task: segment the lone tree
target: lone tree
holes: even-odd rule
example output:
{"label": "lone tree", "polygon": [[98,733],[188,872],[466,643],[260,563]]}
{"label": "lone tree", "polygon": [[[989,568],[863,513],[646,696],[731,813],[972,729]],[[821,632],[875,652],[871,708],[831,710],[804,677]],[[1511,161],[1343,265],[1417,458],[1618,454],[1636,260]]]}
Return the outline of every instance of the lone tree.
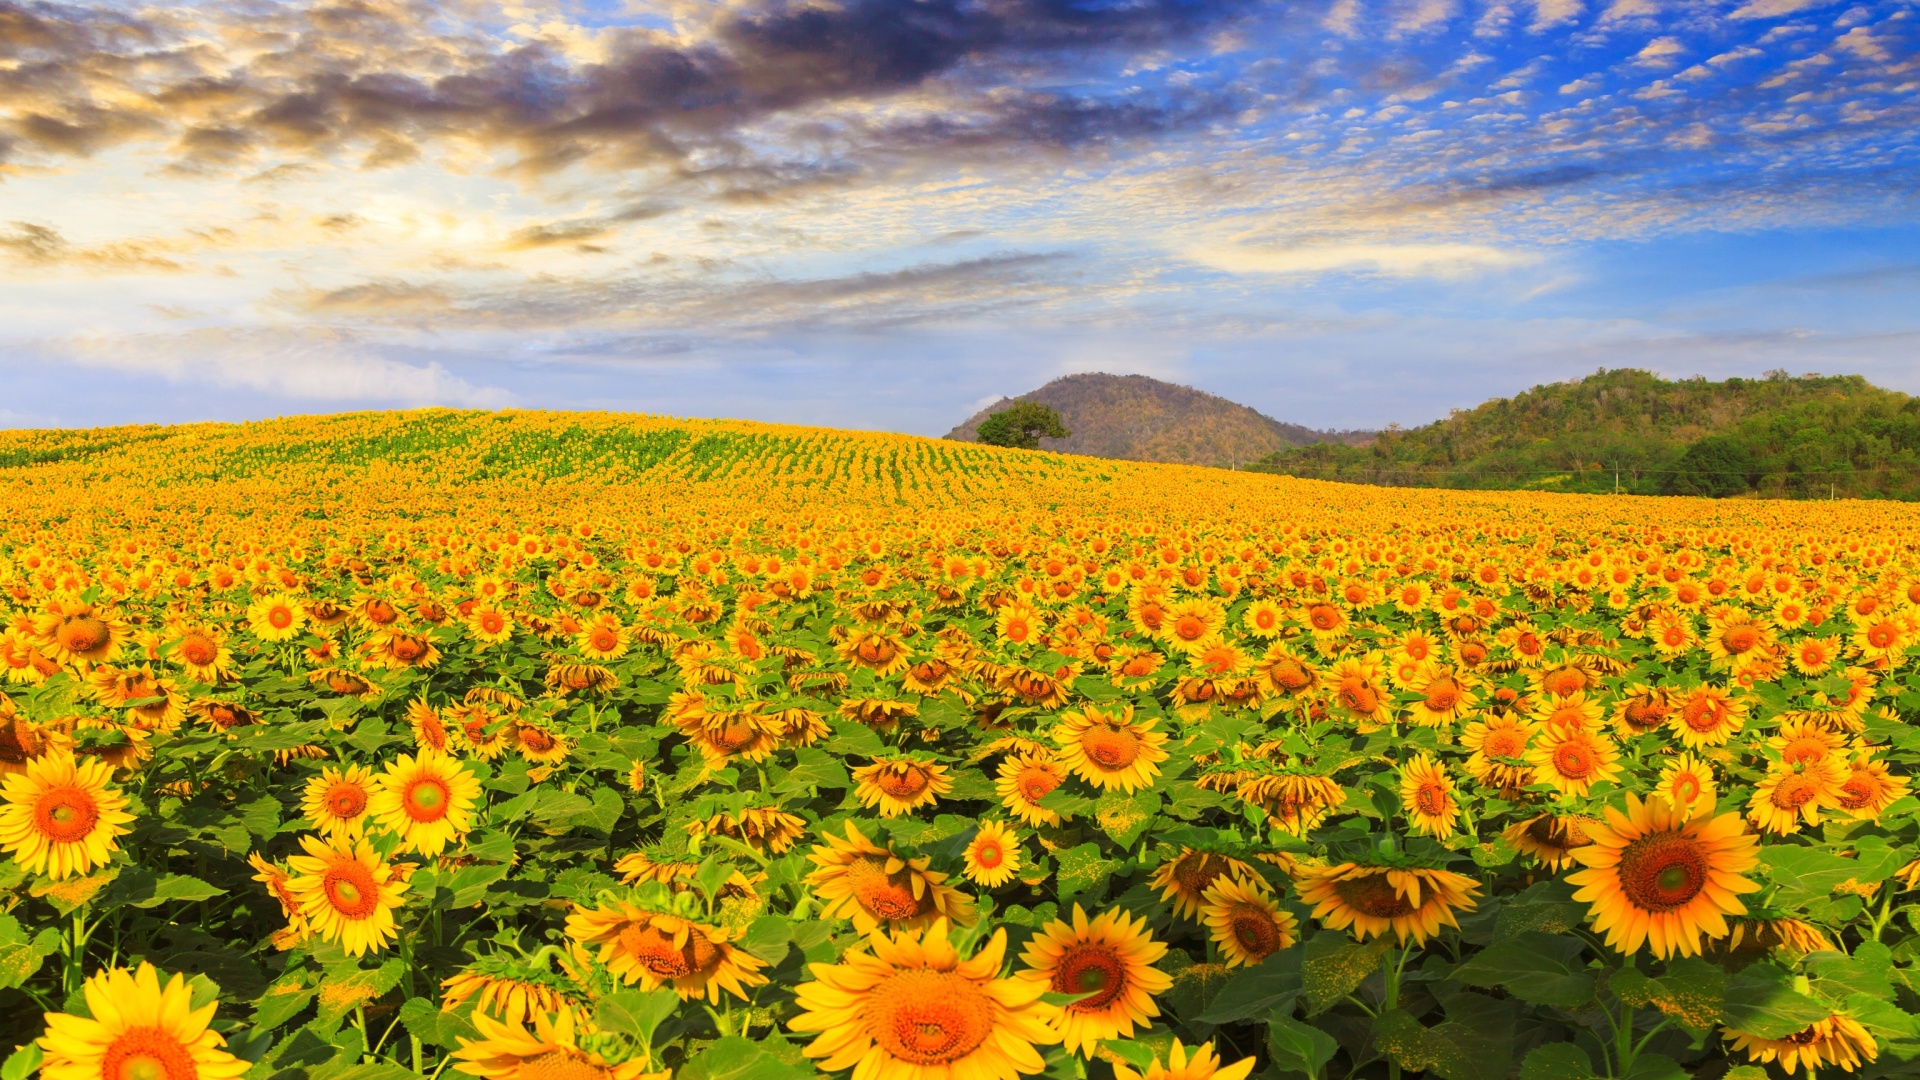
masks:
{"label": "lone tree", "polygon": [[1064,426],[1058,413],[1051,407],[1033,401],[1018,401],[1008,408],[991,415],[978,426],[976,434],[981,442],[993,445],[1027,449],[1038,449],[1040,437],[1064,438],[1072,434]]}

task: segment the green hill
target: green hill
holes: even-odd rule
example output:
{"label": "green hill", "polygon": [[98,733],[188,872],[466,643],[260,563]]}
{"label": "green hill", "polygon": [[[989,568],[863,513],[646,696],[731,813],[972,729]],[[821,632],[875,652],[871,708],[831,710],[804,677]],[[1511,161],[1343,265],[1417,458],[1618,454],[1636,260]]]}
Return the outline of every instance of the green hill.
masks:
{"label": "green hill", "polygon": [[1581,380],[1539,386],[1414,429],[1390,428],[1364,447],[1326,442],[1279,450],[1251,466],[1259,471],[1381,485],[1486,489],[1537,488],[1568,491],[1804,498],[1848,497],[1920,499],[1920,399],[1871,385],[1862,376],[1792,376],[1776,371],[1761,379],[1667,380],[1644,370],[1603,370]]}

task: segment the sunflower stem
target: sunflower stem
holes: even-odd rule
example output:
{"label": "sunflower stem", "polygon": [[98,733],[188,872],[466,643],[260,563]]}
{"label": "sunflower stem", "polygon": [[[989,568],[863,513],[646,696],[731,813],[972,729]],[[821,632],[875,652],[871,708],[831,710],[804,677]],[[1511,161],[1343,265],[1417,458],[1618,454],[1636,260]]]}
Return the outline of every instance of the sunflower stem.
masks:
{"label": "sunflower stem", "polygon": [[1615,1051],[1616,1076],[1625,1076],[1631,1073],[1637,1050],[1633,1036],[1635,1010],[1633,1006],[1623,1001],[1620,1007],[1620,1018],[1615,1027],[1616,1046]]}

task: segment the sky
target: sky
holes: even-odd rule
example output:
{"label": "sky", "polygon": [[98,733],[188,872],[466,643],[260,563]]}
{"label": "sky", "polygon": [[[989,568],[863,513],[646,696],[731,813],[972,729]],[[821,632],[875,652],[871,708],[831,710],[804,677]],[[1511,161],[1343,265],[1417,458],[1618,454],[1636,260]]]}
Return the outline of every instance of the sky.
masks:
{"label": "sky", "polygon": [[159,6],[0,1],[0,427],[218,420],[422,405],[625,410],[941,434],[984,404],[1072,372],[1142,373],[1195,386],[1313,428],[1409,427],[1529,386],[1623,366],[1714,378],[1776,371],[1862,374],[1881,385],[1920,394],[1920,23],[1914,0],[636,0],[547,4],[232,0]]}

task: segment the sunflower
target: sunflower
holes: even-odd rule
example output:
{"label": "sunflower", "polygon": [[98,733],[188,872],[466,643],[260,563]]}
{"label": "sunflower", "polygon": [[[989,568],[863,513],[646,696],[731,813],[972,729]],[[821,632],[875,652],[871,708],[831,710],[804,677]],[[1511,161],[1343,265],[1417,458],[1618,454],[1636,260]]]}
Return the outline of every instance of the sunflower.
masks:
{"label": "sunflower", "polygon": [[308,618],[298,599],[285,594],[273,594],[255,601],[247,610],[248,628],[257,639],[269,642],[287,641],[299,635]]}
{"label": "sunflower", "polygon": [[81,602],[56,601],[48,604],[48,613],[34,621],[38,648],[53,662],[72,666],[113,661],[131,636],[131,630],[126,622],[93,605]]}
{"label": "sunflower", "polygon": [[1329,810],[1345,803],[1346,792],[1333,777],[1305,772],[1290,771],[1249,777],[1238,783],[1234,793],[1242,801],[1265,812],[1273,825],[1295,836],[1302,836],[1321,822]]}
{"label": "sunflower", "polygon": [[1363,657],[1349,657],[1338,660],[1326,674],[1325,681],[1332,693],[1333,703],[1351,719],[1367,723],[1384,724],[1391,719],[1391,698],[1382,684],[1384,657],[1378,652],[1372,652]]}
{"label": "sunflower", "polygon": [[1117,713],[1088,706],[1083,710],[1062,713],[1052,735],[1061,748],[1059,763],[1083,780],[1104,791],[1117,789],[1130,793],[1152,786],[1160,772],[1158,763],[1170,756],[1163,746],[1169,736],[1154,730],[1156,719],[1134,722],[1132,706],[1126,705]]}
{"label": "sunflower", "polygon": [[1006,932],[999,929],[971,959],[962,960],[948,939],[947,922],[939,919],[921,933],[897,931],[890,937],[874,933],[865,949],[851,950],[840,963],[812,965],[813,980],[799,985],[795,995],[800,1014],[788,1022],[790,1031],[818,1034],[803,1052],[828,1073],[852,1068],[858,1080],[1016,1080],[1019,1075],[1043,1072],[1046,1064],[1033,1047],[1061,1041],[1052,1024],[1059,1010],[1041,1000],[1048,991],[1047,983],[997,977],[1006,951]]}
{"label": "sunflower", "polygon": [[369,802],[368,811],[381,829],[399,836],[402,851],[412,851],[429,856],[437,856],[472,827],[476,803],[482,795],[478,779],[455,759],[431,750],[421,750],[416,756],[402,755],[388,766]]}
{"label": "sunflower", "polygon": [[288,921],[288,925],[272,934],[270,940],[277,949],[284,951],[304,944],[311,935],[311,927],[302,912],[301,899],[292,890],[292,877],[284,868],[255,852],[248,855],[248,862],[256,872],[251,879],[267,886],[269,891],[280,903],[283,915]]}
{"label": "sunflower", "polygon": [[1744,703],[1732,701],[1726,689],[1710,685],[1702,685],[1689,690],[1680,700],[1669,720],[1669,726],[1687,749],[1694,750],[1725,744],[1744,726],[1746,707]]}
{"label": "sunflower", "polygon": [[447,718],[454,722],[454,741],[482,760],[492,760],[501,756],[508,747],[508,726],[482,704],[475,703],[447,707]]}
{"label": "sunflower", "polygon": [[1011,755],[1002,761],[997,771],[996,790],[1004,807],[1022,822],[1032,827],[1041,827],[1061,824],[1062,818],[1053,811],[1042,808],[1038,803],[1066,780],[1067,770],[1046,752],[1044,757],[1041,753],[1022,753]]}
{"label": "sunflower", "polygon": [[77,761],[71,752],[60,748],[28,761],[24,770],[0,777],[0,848],[28,872],[57,880],[88,874],[94,867],[104,867],[118,847],[117,838],[129,832],[123,826],[135,817],[126,811],[130,801],[109,783],[113,766],[95,757]]}
{"label": "sunflower", "polygon": [[302,836],[299,841],[308,854],[291,856],[288,861],[293,877],[287,887],[300,904],[300,915],[326,941],[337,941],[349,956],[381,950],[397,933],[393,912],[400,904],[408,883],[363,840],[348,848],[344,843],[332,845],[312,836]]}
{"label": "sunflower", "polygon": [[561,1009],[551,1017],[544,1011],[533,1011],[535,1029],[530,1033],[522,1020],[498,1021],[478,1011],[471,1015],[472,1026],[483,1037],[477,1041],[458,1036],[460,1048],[451,1052],[456,1072],[491,1080],[666,1080],[667,1072],[648,1073],[646,1059],[642,1056],[611,1067],[600,1054],[579,1048],[572,1009]]}
{"label": "sunflower", "polygon": [[474,1012],[503,1019],[509,1024],[533,1018],[536,1014],[571,1011],[576,1005],[557,989],[529,978],[533,971],[550,978],[549,973],[508,954],[493,954],[485,956],[441,982],[441,1012],[453,1012],[470,1000],[474,1001]]}
{"label": "sunflower", "polygon": [[883,678],[893,675],[912,665],[912,652],[898,637],[873,630],[856,630],[849,633],[846,638],[835,646],[835,650],[842,660],[855,667],[864,668]]}
{"label": "sunflower", "polygon": [[1750,820],[1762,831],[1780,835],[1796,832],[1802,824],[1813,826],[1820,824],[1820,811],[1839,809],[1841,789],[1849,774],[1836,762],[1824,761],[1797,766],[1774,765],[1757,785],[1748,805]]}
{"label": "sunflower", "polygon": [[1908,778],[1892,776],[1886,764],[1867,756],[1857,756],[1850,764],[1848,773],[1835,797],[1836,807],[1859,820],[1874,820],[1893,803],[1908,793]]}
{"label": "sunflower", "polygon": [[893,818],[935,803],[939,796],[952,790],[952,781],[945,766],[906,758],[879,759],[868,765],[854,768],[850,773],[855,785],[855,793],[862,805],[878,809],[883,818]]}
{"label": "sunflower", "polygon": [[516,720],[511,729],[511,737],[515,748],[522,758],[530,763],[552,765],[564,760],[569,754],[569,745],[567,740],[550,732],[540,726]]}
{"label": "sunflower", "polygon": [[219,683],[234,676],[234,659],[232,651],[227,645],[225,635],[214,629],[198,626],[184,626],[178,629],[167,650],[173,660],[183,668],[192,679],[209,685]]}
{"label": "sunflower", "polygon": [[1745,832],[1738,812],[1713,816],[1714,801],[1704,798],[1690,810],[1676,808],[1661,795],[1643,801],[1629,792],[1624,813],[1609,806],[1605,820],[1587,826],[1592,842],[1574,851],[1574,858],[1586,867],[1566,879],[1579,888],[1574,900],[1589,903],[1593,929],[1606,933],[1607,944],[1629,956],[1650,942],[1656,957],[1699,955],[1702,935],[1714,940],[1728,935],[1725,916],[1747,913],[1737,895],[1757,891],[1761,886],[1742,875],[1758,864],[1758,838]]}
{"label": "sunflower", "polygon": [[1909,627],[1902,619],[1891,617],[1870,622],[1858,629],[1849,640],[1866,664],[1899,667],[1912,636]]}
{"label": "sunflower", "polygon": [[1557,730],[1596,730],[1604,716],[1604,710],[1599,700],[1589,699],[1584,691],[1577,690],[1565,696],[1549,696],[1540,698],[1530,717],[1550,732]]}
{"label": "sunflower", "polygon": [[1462,731],[1461,744],[1471,752],[1465,768],[1482,785],[1504,789],[1519,789],[1532,782],[1533,767],[1523,763],[1528,745],[1538,727],[1518,716],[1509,714],[1471,723]]}
{"label": "sunflower", "polygon": [[948,875],[928,870],[929,857],[904,859],[866,839],[854,822],[847,822],[845,841],[830,834],[807,855],[816,866],[806,879],[823,905],[822,914],[828,918],[851,918],[859,934],[871,934],[884,923],[894,930],[921,928],[943,918],[963,926],[970,926],[978,917],[968,897],[943,883]]}
{"label": "sunflower", "polygon": [[1577,816],[1563,816],[1548,813],[1508,826],[1501,836],[1522,853],[1530,855],[1547,868],[1555,872],[1574,862],[1571,851],[1590,842],[1587,827],[1594,819]]}
{"label": "sunflower", "polygon": [[1645,684],[1635,684],[1623,691],[1615,701],[1612,718],[1616,734],[1623,739],[1650,733],[1666,725],[1672,707],[1665,691]]}
{"label": "sunflower", "polygon": [[1277,636],[1284,627],[1287,612],[1281,605],[1270,599],[1259,599],[1250,604],[1243,613],[1241,619],[1242,628],[1252,636],[1265,639]]}
{"label": "sunflower", "polygon": [[1227,856],[1183,847],[1176,857],[1160,864],[1147,881],[1150,886],[1161,890],[1161,899],[1172,903],[1176,917],[1198,919],[1207,890],[1218,880],[1227,875],[1252,877],[1255,873],[1249,864]]}
{"label": "sunflower", "polygon": [[1464,875],[1440,869],[1373,866],[1347,862],[1327,867],[1301,867],[1294,881],[1302,902],[1315,905],[1311,915],[1331,930],[1349,929],[1359,942],[1392,931],[1403,945],[1409,938],[1422,945],[1445,925],[1458,926],[1454,912],[1478,907],[1474,895],[1482,886]]}
{"label": "sunflower", "polygon": [[1144,918],[1131,918],[1124,910],[1110,910],[1091,920],[1077,903],[1070,923],[1057,919],[1049,922],[1029,941],[1020,958],[1028,967],[1017,974],[1022,978],[1046,985],[1053,993],[1088,995],[1066,1006],[1056,1022],[1066,1050],[1090,1056],[1101,1040],[1130,1037],[1137,1026],[1145,1029],[1160,1011],[1152,996],[1171,988],[1172,978],[1152,966],[1166,954],[1167,948],[1149,936]]}
{"label": "sunflower", "polygon": [[1414,832],[1444,840],[1455,832],[1460,812],[1454,793],[1454,785],[1443,766],[1423,751],[1401,769],[1400,792],[1403,810]]}
{"label": "sunflower", "polygon": [[1733,1050],[1745,1051],[1751,1062],[1776,1063],[1790,1076],[1803,1067],[1811,1079],[1821,1067],[1835,1066],[1851,1074],[1863,1061],[1871,1062],[1877,1059],[1878,1047],[1870,1033],[1857,1021],[1843,1015],[1832,1015],[1784,1038],[1768,1038],[1724,1027],[1723,1036],[1731,1041]]}
{"label": "sunflower", "polygon": [[1324,648],[1345,635],[1352,628],[1347,613],[1340,606],[1329,603],[1314,603],[1307,608],[1305,619],[1308,628],[1318,647]]}
{"label": "sunflower", "polygon": [[806,819],[771,806],[748,806],[736,812],[728,811],[688,823],[687,830],[694,837],[712,834],[724,835],[740,841],[757,852],[779,854],[786,852],[806,833]]}
{"label": "sunflower", "polygon": [[1314,666],[1284,643],[1277,643],[1271,646],[1255,666],[1256,674],[1268,691],[1292,700],[1296,700],[1310,694],[1320,687],[1319,675]]}
{"label": "sunflower", "polygon": [[1116,1080],[1246,1080],[1257,1062],[1255,1057],[1244,1058],[1232,1065],[1223,1068],[1211,1042],[1203,1043],[1190,1053],[1177,1037],[1173,1041],[1165,1066],[1156,1053],[1144,1076],[1121,1061],[1112,1063]]}
{"label": "sunflower", "polygon": [[471,636],[485,645],[501,644],[510,640],[514,633],[515,621],[509,613],[494,605],[476,605],[466,617],[466,625]]}
{"label": "sunflower", "polygon": [[153,964],[142,962],[136,969],[108,968],[87,979],[82,989],[90,1017],[57,1012],[46,1014],[47,1032],[38,1041],[45,1055],[39,1072],[43,1080],[236,1080],[252,1066],[225,1050],[225,1038],[210,1028],[218,1004],[214,1000],[196,1009],[192,1003],[194,992],[183,974],[175,974],[163,985]]}
{"label": "sunflower", "polygon": [[1689,753],[1683,753],[1670,759],[1662,769],[1656,789],[1673,807],[1686,809],[1701,801],[1712,803],[1717,799],[1717,785],[1711,764]]}
{"label": "sunflower", "polygon": [[1476,706],[1477,700],[1464,673],[1452,667],[1431,667],[1423,670],[1422,677],[1411,684],[1412,691],[1421,696],[1408,706],[1408,720],[1419,727],[1448,727]]}
{"label": "sunflower", "polygon": [[1216,601],[1207,597],[1193,597],[1175,602],[1167,608],[1157,636],[1171,649],[1188,654],[1197,653],[1218,638],[1226,623],[1226,610]]}
{"label": "sunflower", "polygon": [[1825,674],[1840,655],[1839,641],[1832,638],[1810,637],[1795,642],[1789,650],[1791,666],[1802,675],[1817,676]]}
{"label": "sunflower", "polygon": [[1772,918],[1758,917],[1734,920],[1728,937],[1712,944],[1708,952],[1717,957],[1770,952],[1777,949],[1785,949],[1801,953],[1834,951],[1836,947],[1818,927],[1799,919],[1788,917]]}
{"label": "sunflower", "polygon": [[1594,783],[1616,780],[1620,774],[1619,751],[1610,738],[1600,732],[1580,728],[1548,727],[1533,746],[1526,751],[1524,759],[1534,766],[1533,783],[1550,785],[1564,795],[1586,796]]}
{"label": "sunflower", "polygon": [[1292,914],[1280,909],[1255,877],[1221,876],[1206,890],[1198,920],[1210,928],[1212,940],[1219,946],[1227,967],[1258,964],[1274,953],[1289,947],[1298,939],[1298,923]]}
{"label": "sunflower", "polygon": [[964,874],[971,883],[987,888],[998,888],[1011,880],[1022,865],[1021,851],[1018,836],[1001,821],[988,820],[982,822],[976,834],[963,852]]}
{"label": "sunflower", "polygon": [[997,636],[1001,642],[1013,645],[1026,645],[1038,640],[1045,633],[1045,619],[1031,606],[1021,601],[1002,606],[996,615],[995,626]]}
{"label": "sunflower", "polygon": [[352,765],[344,768],[332,766],[325,767],[320,776],[310,779],[305,786],[301,806],[309,825],[317,832],[334,841],[351,841],[363,835],[364,823],[373,793],[374,775],[366,766]]}
{"label": "sunflower", "polygon": [[767,983],[767,977],[758,973],[764,962],[730,943],[730,932],[720,927],[693,922],[674,915],[650,912],[625,902],[589,909],[576,905],[566,922],[566,935],[583,946],[599,946],[599,961],[624,984],[639,983],[643,991],[669,986],[684,1000],[703,997],[712,1004],[720,1002],[722,990],[744,1001],[748,996],[746,988]]}

